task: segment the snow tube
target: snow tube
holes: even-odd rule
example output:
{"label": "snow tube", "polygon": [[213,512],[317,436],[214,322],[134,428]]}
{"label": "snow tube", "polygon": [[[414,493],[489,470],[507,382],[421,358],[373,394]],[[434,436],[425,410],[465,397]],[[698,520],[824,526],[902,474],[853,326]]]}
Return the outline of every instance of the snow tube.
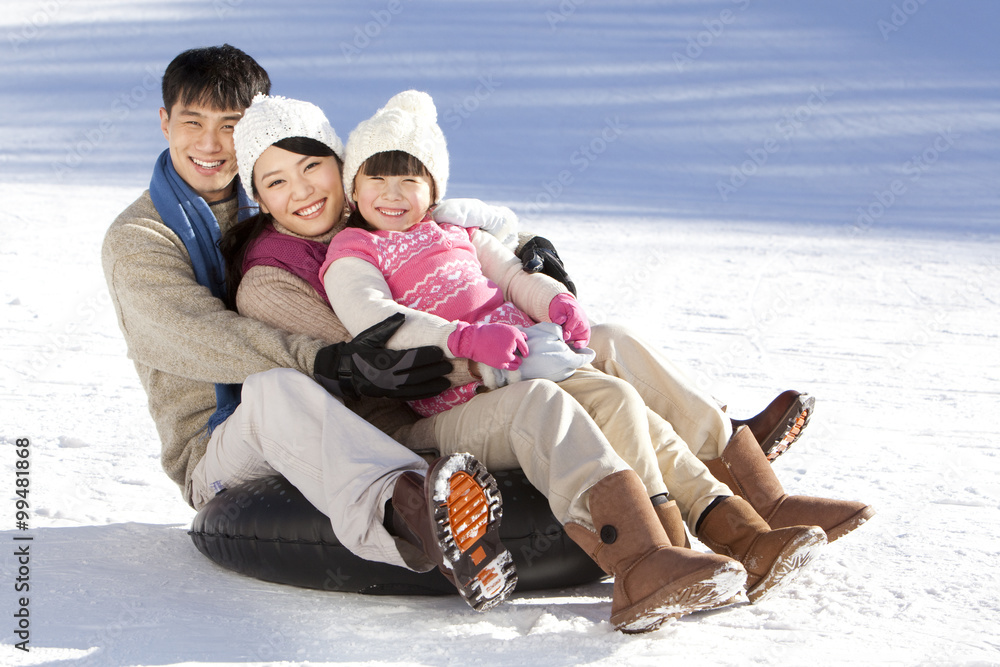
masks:
{"label": "snow tube", "polygon": [[[456,594],[455,588],[436,570],[420,574],[397,566],[361,559],[342,546],[333,531],[328,519],[282,476],[269,476],[223,491],[197,513],[189,533],[199,551],[220,566],[258,579],[314,589],[381,595],[421,595]],[[567,587],[597,581],[606,575],[566,534],[551,512],[545,499],[527,480],[521,470],[494,473],[503,496],[504,508],[500,529],[501,538],[514,558],[518,576],[517,591]]]}

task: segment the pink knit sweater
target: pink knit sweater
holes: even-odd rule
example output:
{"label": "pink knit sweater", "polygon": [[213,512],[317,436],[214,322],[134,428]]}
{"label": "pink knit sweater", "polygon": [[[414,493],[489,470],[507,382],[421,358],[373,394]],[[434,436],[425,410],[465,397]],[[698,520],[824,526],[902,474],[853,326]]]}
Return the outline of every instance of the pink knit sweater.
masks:
{"label": "pink knit sweater", "polygon": [[[334,237],[319,275],[323,276],[332,261],[346,257],[354,257],[368,262],[377,267],[385,278],[394,300],[404,306],[436,315],[447,320],[471,323],[494,322],[528,326],[534,324],[530,317],[504,298],[501,289],[485,276],[470,237],[473,231],[458,226],[425,221],[404,232],[347,228]],[[411,407],[423,416],[430,416],[470,400],[474,396],[479,382],[451,389],[434,398],[410,402]]]}

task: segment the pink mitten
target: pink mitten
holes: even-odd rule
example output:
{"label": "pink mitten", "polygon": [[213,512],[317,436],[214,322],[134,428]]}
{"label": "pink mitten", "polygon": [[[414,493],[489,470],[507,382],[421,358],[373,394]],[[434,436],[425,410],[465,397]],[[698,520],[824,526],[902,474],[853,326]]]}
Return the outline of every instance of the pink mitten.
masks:
{"label": "pink mitten", "polygon": [[587,346],[590,339],[590,325],[585,313],[573,296],[567,293],[561,293],[550,302],[548,312],[551,322],[561,325],[563,330],[563,338],[570,346],[579,349]]}
{"label": "pink mitten", "polygon": [[524,332],[511,325],[499,323],[478,323],[474,324],[460,323],[448,339],[448,347],[456,357],[467,358],[498,369],[513,370],[520,366],[523,358],[528,354],[527,338]]}

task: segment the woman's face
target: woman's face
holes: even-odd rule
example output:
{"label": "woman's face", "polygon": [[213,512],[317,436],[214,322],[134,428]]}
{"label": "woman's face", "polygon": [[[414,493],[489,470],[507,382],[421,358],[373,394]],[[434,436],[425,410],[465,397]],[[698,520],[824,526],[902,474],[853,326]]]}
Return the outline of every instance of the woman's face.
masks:
{"label": "woman's face", "polygon": [[291,231],[302,236],[311,237],[323,235],[341,221],[344,215],[344,205],[345,199],[339,166],[335,157],[304,156],[271,145],[259,157],[254,167],[254,181],[261,210],[272,215],[276,221]]}
{"label": "woman's face", "polygon": [[423,220],[431,205],[431,180],[425,176],[419,175],[393,176],[371,176],[359,172],[355,179],[354,198],[360,212],[368,223],[377,229],[393,231],[405,231]]}

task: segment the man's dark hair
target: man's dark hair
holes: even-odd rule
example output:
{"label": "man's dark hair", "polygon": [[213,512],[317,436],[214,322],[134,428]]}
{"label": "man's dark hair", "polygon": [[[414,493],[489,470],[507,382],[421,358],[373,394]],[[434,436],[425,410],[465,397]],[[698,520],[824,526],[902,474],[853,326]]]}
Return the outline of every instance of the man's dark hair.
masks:
{"label": "man's dark hair", "polygon": [[179,102],[183,105],[197,104],[210,107],[215,110],[247,109],[256,93],[270,94],[270,81],[267,72],[251,57],[239,49],[225,43],[225,45],[192,49],[179,54],[167,67],[162,80],[163,104],[169,114],[175,104]]}

